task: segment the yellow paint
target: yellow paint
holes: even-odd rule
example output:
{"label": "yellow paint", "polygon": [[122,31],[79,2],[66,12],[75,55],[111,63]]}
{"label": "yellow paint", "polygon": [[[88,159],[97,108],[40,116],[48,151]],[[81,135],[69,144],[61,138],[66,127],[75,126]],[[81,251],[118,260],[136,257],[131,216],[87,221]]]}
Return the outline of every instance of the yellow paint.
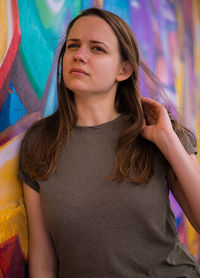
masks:
{"label": "yellow paint", "polygon": [[[183,63],[181,60],[181,55],[180,51],[177,55],[176,76],[175,84],[175,88],[177,93],[177,97],[179,109],[182,115],[183,103],[182,95],[183,89],[183,85],[184,67]],[[182,15],[180,10],[178,6],[176,9],[177,15],[178,30],[177,35],[178,33],[178,39],[179,49],[182,49],[179,47],[182,47],[184,43],[184,28],[183,24]]]}
{"label": "yellow paint", "polygon": [[19,201],[22,197],[22,185],[20,181],[18,180],[17,176],[17,172],[19,160],[18,156],[10,160],[5,163],[4,164],[0,169],[0,207],[4,206],[5,208],[5,203],[14,202],[15,202]]}
{"label": "yellow paint", "polygon": [[0,0],[0,34],[1,32],[0,39],[0,62],[2,61],[6,51],[7,43],[7,5],[6,0]]}
{"label": "yellow paint", "polygon": [[[200,73],[200,40],[198,41],[197,41],[199,37],[200,31],[200,16],[199,12],[200,8],[200,4],[199,0],[193,0],[193,10],[192,8],[193,15],[193,19],[194,25],[193,23],[194,29],[194,45],[193,43],[194,49],[194,55],[195,71],[198,76]],[[197,36],[198,33],[198,38]]]}
{"label": "yellow paint", "polygon": [[23,200],[21,200],[17,202],[10,202],[5,209],[2,210],[0,206],[0,244],[8,240],[12,237],[16,235],[18,235],[21,248],[24,255],[27,259],[28,251],[28,240],[27,221],[25,209],[23,202]]}
{"label": "yellow paint", "polygon": [[[0,148],[0,157],[4,153],[9,154],[9,155],[13,153],[13,157],[9,160],[8,160],[2,165],[0,167],[0,208],[5,207],[7,203],[20,201],[22,197],[22,185],[18,178],[17,179],[17,175],[19,164],[19,159],[18,150],[20,143],[20,142],[24,135],[24,133],[21,133],[21,134],[15,137],[11,140],[9,141],[1,147]],[[15,144],[14,146],[11,144]]]}
{"label": "yellow paint", "polygon": [[2,243],[15,235],[19,235],[20,245],[24,254],[27,258],[28,244],[27,225],[26,214],[23,202],[22,184],[17,178],[18,160],[18,156],[6,162],[0,170],[0,182],[1,180],[0,187],[0,243]]}
{"label": "yellow paint", "polygon": [[[18,235],[20,243],[21,248],[25,257],[27,257],[28,251],[28,239],[27,224],[26,213],[23,201],[22,183],[18,180],[17,175],[18,168],[19,162],[19,157],[17,153],[18,150],[16,148],[16,155],[11,159],[6,161],[0,168],[0,244],[8,240],[13,236]],[[6,148],[9,153],[9,144],[15,140],[20,138],[17,137],[10,141],[1,148],[2,150]]]}
{"label": "yellow paint", "polygon": [[177,66],[177,72],[175,82],[175,88],[177,93],[177,97],[179,110],[181,113],[182,115],[183,113],[182,114],[183,104],[182,100],[183,84],[183,65],[181,61],[179,60],[178,59]]}
{"label": "yellow paint", "polygon": [[188,248],[191,253],[195,256],[197,256],[200,245],[199,247],[198,242],[198,237],[197,233],[189,222],[185,216],[185,221],[187,234],[187,238]]}

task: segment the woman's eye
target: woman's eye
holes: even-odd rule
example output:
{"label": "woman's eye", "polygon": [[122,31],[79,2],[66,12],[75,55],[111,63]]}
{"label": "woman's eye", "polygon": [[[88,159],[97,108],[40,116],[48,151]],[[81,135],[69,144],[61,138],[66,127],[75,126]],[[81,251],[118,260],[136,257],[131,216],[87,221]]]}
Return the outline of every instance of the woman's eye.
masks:
{"label": "woman's eye", "polygon": [[93,49],[99,52],[105,52],[104,49],[98,46],[94,46]]}
{"label": "woman's eye", "polygon": [[73,48],[75,48],[79,46],[80,45],[73,43],[75,44],[71,44],[67,45],[67,47],[68,49]]}

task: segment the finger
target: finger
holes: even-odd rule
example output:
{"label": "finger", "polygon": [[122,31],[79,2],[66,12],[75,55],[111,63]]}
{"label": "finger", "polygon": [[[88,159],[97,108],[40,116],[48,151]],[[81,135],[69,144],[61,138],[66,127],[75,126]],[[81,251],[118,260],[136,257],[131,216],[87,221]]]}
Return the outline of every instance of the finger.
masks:
{"label": "finger", "polygon": [[145,114],[148,114],[152,116],[152,118],[157,119],[159,118],[162,113],[167,113],[166,109],[164,107],[160,106],[156,108],[154,107],[144,106],[143,109]]}
{"label": "finger", "polygon": [[145,116],[149,116],[156,120],[157,119],[159,114],[154,110],[156,109],[144,108],[144,112]]}
{"label": "finger", "polygon": [[157,121],[158,117],[156,115],[148,113],[145,113],[145,117],[146,117],[148,121]]}
{"label": "finger", "polygon": [[149,104],[155,106],[162,106],[159,102],[150,98],[144,97],[142,97],[141,100],[142,103]]}
{"label": "finger", "polygon": [[148,107],[155,108],[153,109],[159,110],[163,108],[163,106],[158,102],[149,98],[143,97],[142,96],[141,101],[143,106]]}
{"label": "finger", "polygon": [[151,124],[155,124],[157,121],[157,117],[155,117],[149,114],[150,113],[145,113],[145,117],[147,121],[147,125]]}

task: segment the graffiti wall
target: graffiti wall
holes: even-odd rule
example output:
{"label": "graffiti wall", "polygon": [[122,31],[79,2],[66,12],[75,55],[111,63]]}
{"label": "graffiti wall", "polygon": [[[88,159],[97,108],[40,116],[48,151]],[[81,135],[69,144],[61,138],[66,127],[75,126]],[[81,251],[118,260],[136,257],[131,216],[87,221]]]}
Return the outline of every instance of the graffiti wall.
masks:
{"label": "graffiti wall", "polygon": [[[33,122],[54,112],[57,107],[56,86],[56,65],[60,46],[64,38],[65,30],[68,22],[82,10],[94,6],[109,10],[121,16],[132,28],[138,41],[142,59],[148,64],[152,71],[158,75],[171,102],[178,106],[180,112],[182,113],[185,125],[195,132],[199,141],[200,134],[200,2],[196,0],[126,0],[122,1],[118,0],[99,1],[85,0],[43,0],[0,0],[0,7],[0,277],[27,277],[27,263],[28,239],[26,215],[23,200],[22,185],[17,178],[17,172],[19,160],[18,154],[20,143],[26,130]],[[200,238],[187,221],[179,206],[171,195],[171,201],[177,222],[177,228],[182,241],[186,244],[192,253],[200,260]],[[148,94],[148,92],[142,90],[142,94]]]}

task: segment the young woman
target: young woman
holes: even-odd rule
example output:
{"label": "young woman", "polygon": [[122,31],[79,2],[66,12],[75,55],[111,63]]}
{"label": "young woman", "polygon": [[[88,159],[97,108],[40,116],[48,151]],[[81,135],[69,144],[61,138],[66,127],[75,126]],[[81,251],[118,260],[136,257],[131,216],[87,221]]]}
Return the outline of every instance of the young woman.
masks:
{"label": "young woman", "polygon": [[168,195],[171,190],[196,230],[200,232],[200,166],[195,156],[195,140],[191,133],[170,117],[165,107],[156,101],[140,96],[138,76],[141,63],[135,37],[127,24],[117,16],[107,11],[92,8],[84,11],[69,24],[65,40],[59,56],[57,77],[59,108],[54,114],[34,124],[27,132],[22,143],[19,176],[24,183],[24,193],[29,225],[29,266],[31,278],[79,278],[100,278],[104,277],[123,278],[168,277],[172,278],[185,277],[191,278],[200,277],[200,269],[195,259],[180,242],[176,229],[176,223],[170,204]]}

